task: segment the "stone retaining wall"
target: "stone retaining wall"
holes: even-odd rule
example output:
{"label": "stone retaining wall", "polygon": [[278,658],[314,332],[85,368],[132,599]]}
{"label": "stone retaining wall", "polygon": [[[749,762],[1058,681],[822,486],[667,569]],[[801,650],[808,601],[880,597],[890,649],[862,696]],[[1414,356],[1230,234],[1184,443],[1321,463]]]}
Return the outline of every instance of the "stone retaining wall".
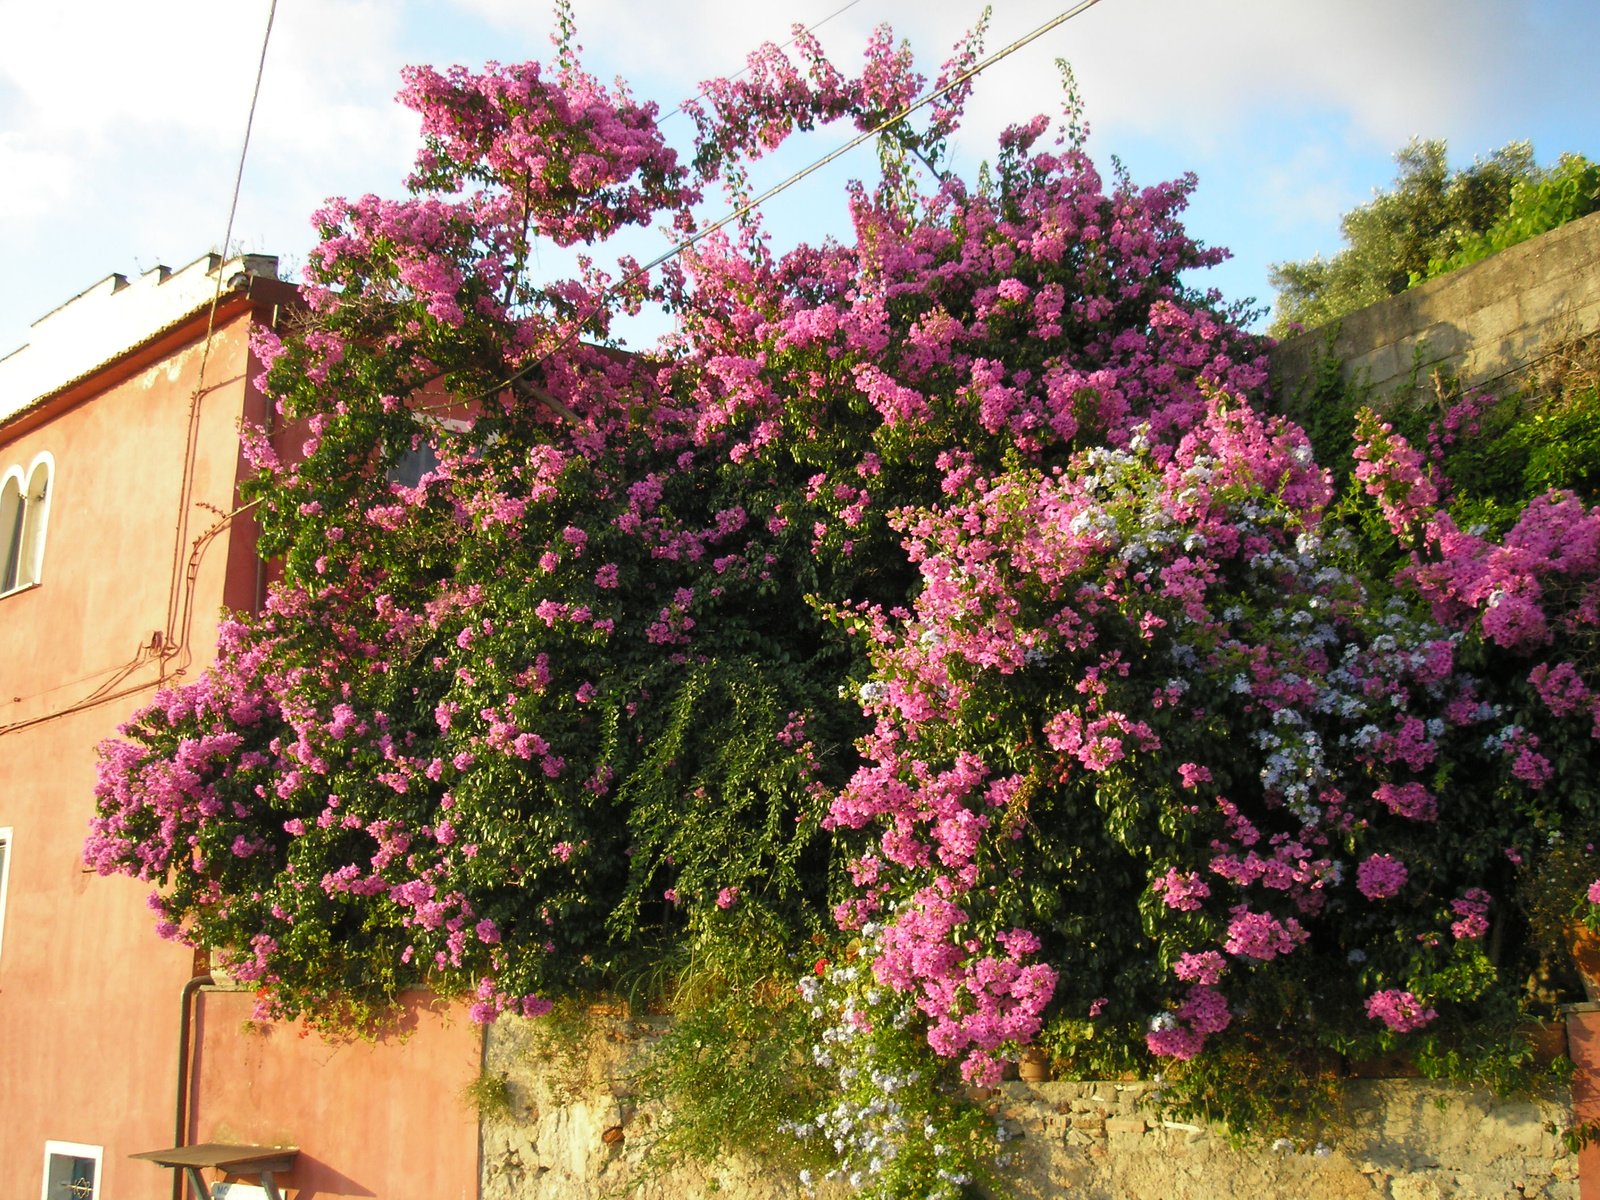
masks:
{"label": "stone retaining wall", "polygon": [[[1578,1200],[1577,1164],[1556,1133],[1570,1124],[1570,1096],[1562,1092],[1536,1102],[1499,1100],[1487,1094],[1415,1080],[1351,1080],[1345,1129],[1317,1151],[1235,1149],[1219,1130],[1161,1120],[1147,1104],[1151,1083],[1004,1083],[988,1100],[995,1114],[1018,1138],[1010,1144],[1019,1154],[1015,1190],[1019,1200],[1078,1197],[1088,1200],[1442,1200],[1446,1198]],[[649,1177],[641,1168],[659,1113],[636,1100],[631,1078],[661,1030],[661,1023],[601,1019],[583,1045],[553,1055],[532,1023],[505,1018],[486,1033],[485,1070],[506,1080],[512,1112],[485,1118],[481,1126],[481,1200],[594,1200],[632,1195],[645,1200],[783,1200],[800,1195],[793,1182],[750,1161]],[[824,1200],[845,1195],[825,1189]]]}
{"label": "stone retaining wall", "polygon": [[[1492,385],[1525,370],[1560,340],[1600,330],[1600,213],[1594,213],[1353,313],[1337,322],[1332,352],[1341,361],[1346,379],[1370,381],[1380,398],[1409,387],[1414,366],[1423,385],[1435,367],[1444,368],[1470,385]],[[1326,350],[1328,331],[1325,327],[1285,340],[1271,353],[1272,372],[1280,394],[1290,395],[1308,375],[1316,356]]]}

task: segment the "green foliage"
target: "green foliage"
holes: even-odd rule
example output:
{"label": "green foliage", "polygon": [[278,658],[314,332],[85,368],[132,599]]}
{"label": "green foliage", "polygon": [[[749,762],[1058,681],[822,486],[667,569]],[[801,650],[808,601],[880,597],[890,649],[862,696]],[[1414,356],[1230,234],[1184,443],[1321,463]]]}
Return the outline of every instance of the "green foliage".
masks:
{"label": "green foliage", "polygon": [[[776,925],[812,931],[820,927],[814,871],[808,885],[799,867],[825,813],[829,796],[825,788],[811,790],[797,812],[793,806],[793,765],[770,752],[793,720],[795,705],[783,702],[781,685],[757,658],[707,661],[693,668],[672,699],[659,735],[617,793],[633,837],[628,886],[608,921],[615,934],[625,939],[647,909],[660,911],[661,882],[672,881],[679,898],[712,900],[730,880],[762,879],[762,889],[747,901]],[[802,903],[810,886],[812,905]]]}
{"label": "green foliage", "polygon": [[1353,476],[1356,416],[1363,408],[1374,407],[1411,445],[1428,450],[1435,470],[1448,484],[1451,514],[1461,528],[1479,527],[1498,535],[1511,527],[1530,499],[1551,490],[1569,490],[1590,505],[1600,499],[1600,338],[1577,336],[1559,342],[1539,361],[1531,378],[1497,392],[1467,390],[1452,376],[1436,371],[1431,381],[1419,379],[1415,368],[1407,386],[1383,398],[1362,378],[1348,379],[1332,348],[1338,328],[1328,329],[1323,346],[1313,354],[1308,375],[1293,394],[1278,398],[1277,409],[1307,431],[1318,461],[1329,468],[1337,496],[1347,494]]}
{"label": "green foliage", "polygon": [[666,1003],[676,1017],[635,1082],[642,1097],[662,1103],[665,1114],[647,1155],[647,1169],[661,1172],[687,1160],[707,1164],[741,1153],[798,1170],[819,1160],[785,1130],[785,1124],[805,1119],[826,1091],[826,1077],[809,1061],[809,1022],[795,997],[796,951],[786,951],[778,925],[754,919],[748,910],[678,947],[684,961]]}
{"label": "green foliage", "polygon": [[529,1056],[542,1067],[546,1086],[559,1101],[566,1102],[578,1099],[596,1080],[597,1043],[602,1035],[597,1019],[596,1008],[609,1007],[599,1003],[604,998],[596,992],[585,995],[565,995],[556,1000],[548,1013],[530,1026]]}
{"label": "green foliage", "polygon": [[1556,835],[1526,863],[1519,882],[1522,910],[1535,943],[1553,958],[1565,958],[1572,941],[1574,926],[1593,912],[1585,896],[1586,890],[1600,874],[1600,859],[1593,847],[1600,832],[1598,828],[1568,836]]}
{"label": "green foliage", "polygon": [[1166,1115],[1201,1123],[1220,1123],[1239,1144],[1257,1144],[1283,1138],[1306,1144],[1342,1121],[1342,1066],[1337,1055],[1308,1048],[1289,1029],[1254,1027],[1218,1039],[1205,1055],[1167,1069],[1159,1102]]}
{"label": "green foliage", "polygon": [[1357,413],[1374,404],[1373,388],[1363,380],[1346,380],[1342,361],[1333,352],[1340,327],[1335,323],[1327,328],[1321,345],[1312,355],[1310,369],[1294,393],[1278,397],[1278,411],[1298,424],[1310,439],[1317,461],[1332,472],[1336,494],[1342,494],[1347,488],[1354,466],[1355,433]]}
{"label": "green foliage", "polygon": [[504,1075],[493,1075],[485,1073],[472,1080],[462,1091],[463,1102],[482,1120],[510,1118],[513,1114],[513,1107],[509,1085]]}
{"label": "green foliage", "polygon": [[1393,187],[1343,216],[1340,229],[1348,246],[1333,256],[1274,264],[1269,277],[1278,294],[1272,335],[1286,337],[1295,325],[1313,329],[1408,288],[1413,275],[1425,275],[1431,260],[1448,258],[1472,238],[1489,232],[1510,210],[1513,189],[1519,182],[1536,183],[1542,178],[1530,142],[1514,141],[1485,158],[1453,172],[1448,168],[1446,141],[1414,139],[1394,155],[1400,169]]}
{"label": "green foliage", "polygon": [[1563,154],[1555,166],[1540,178],[1520,179],[1513,185],[1507,213],[1486,230],[1463,237],[1456,253],[1430,259],[1424,272],[1413,274],[1409,282],[1413,285],[1473,263],[1600,208],[1600,166],[1579,155]]}
{"label": "green foliage", "polygon": [[1498,1095],[1529,1095],[1559,1080],[1571,1064],[1561,1067],[1542,1059],[1531,1033],[1539,1026],[1531,1025],[1509,1006],[1470,1027],[1450,1031],[1448,1036],[1436,1034],[1420,1038],[1414,1050],[1414,1062],[1423,1075],[1469,1087],[1487,1087]]}

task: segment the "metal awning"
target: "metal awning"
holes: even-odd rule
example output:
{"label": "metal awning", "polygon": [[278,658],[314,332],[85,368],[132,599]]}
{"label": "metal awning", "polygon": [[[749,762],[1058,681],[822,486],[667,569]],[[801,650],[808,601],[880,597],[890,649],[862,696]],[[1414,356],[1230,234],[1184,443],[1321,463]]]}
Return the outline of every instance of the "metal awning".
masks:
{"label": "metal awning", "polygon": [[210,1143],[132,1154],[130,1158],[152,1162],[160,1166],[185,1171],[199,1200],[210,1200],[210,1191],[200,1173],[201,1168],[212,1168],[236,1175],[257,1176],[270,1200],[282,1200],[273,1175],[291,1171],[298,1154],[298,1148]]}

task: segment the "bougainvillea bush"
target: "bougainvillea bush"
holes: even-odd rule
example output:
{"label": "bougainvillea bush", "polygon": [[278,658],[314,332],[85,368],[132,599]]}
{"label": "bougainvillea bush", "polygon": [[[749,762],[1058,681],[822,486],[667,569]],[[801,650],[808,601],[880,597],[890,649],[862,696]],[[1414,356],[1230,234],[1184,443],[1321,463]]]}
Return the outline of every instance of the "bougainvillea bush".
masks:
{"label": "bougainvillea bush", "polygon": [[[747,161],[827,120],[872,129],[927,85],[884,29],[852,78],[800,36],[798,66],[769,46],[741,82],[708,84],[687,162],[662,139],[655,108],[582,72],[565,14],[555,63],[408,73],[401,100],[421,113],[425,141],[404,200],[333,201],[319,213],[301,326],[257,341],[276,429],[246,431],[265,550],[283,565],[263,613],[226,618],[216,668],[140,710],[104,748],[89,862],[150,881],[161,934],[210,948],[260,990],[260,1015],[359,1025],[414,986],[465,998],[476,1021],[543,1013],[559,993],[620,989],[691,968],[708,946],[756,948],[777,985],[748,994],[815,1023],[799,1051],[827,1083],[823,1106],[803,1087],[790,1123],[835,1175],[885,1194],[955,1194],[1005,1153],[960,1096],[1041,1039],[1065,1065],[1165,1073],[1180,1098],[1215,1062],[1287,1062],[1312,1079],[1333,1055],[1375,1053],[1409,1037],[1455,1069],[1467,1031],[1518,1013],[1529,960],[1518,939],[1515,863],[1591,813],[1600,518],[1569,493],[1536,499],[1504,537],[1456,529],[1441,466],[1367,413],[1350,487],[1339,497],[1298,425],[1264,414],[1265,346],[1183,274],[1219,261],[1179,224],[1192,179],[1145,189],[1095,171],[1071,93],[1058,133],[1044,116],[1010,129],[974,183],[944,167],[968,86],[881,136],[882,180],[851,190],[849,238],[776,255],[754,218],[646,275],[630,263],[542,280],[537,244],[594,246],[629,223],[692,231],[703,188],[742,189]],[[625,354],[608,342],[611,318],[649,304],[670,310],[675,331],[648,354]],[[946,81],[976,59],[976,34],[941,68]]]}

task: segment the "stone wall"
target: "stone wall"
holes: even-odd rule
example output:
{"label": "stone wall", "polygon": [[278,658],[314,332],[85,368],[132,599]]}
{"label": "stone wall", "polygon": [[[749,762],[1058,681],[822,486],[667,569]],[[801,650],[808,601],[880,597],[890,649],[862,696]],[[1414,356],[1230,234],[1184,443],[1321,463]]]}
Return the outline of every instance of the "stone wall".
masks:
{"label": "stone wall", "polygon": [[1067,1195],[1093,1200],[1377,1200],[1439,1200],[1444,1197],[1546,1197],[1577,1200],[1576,1163],[1553,1131],[1568,1124],[1568,1105],[1558,1096],[1541,1103],[1497,1100],[1490,1095],[1410,1080],[1351,1080],[1347,1090],[1348,1129],[1310,1152],[1235,1149],[1219,1131],[1159,1119],[1148,1110],[1150,1084],[1062,1083],[1001,1085],[1000,1113],[1024,1138],[1019,1197],[1040,1198]]}
{"label": "stone wall", "polygon": [[[1161,1119],[1149,1106],[1150,1083],[1005,1083],[985,1102],[1015,1136],[1017,1200],[1073,1197],[1089,1200],[1441,1200],[1446,1198],[1578,1200],[1577,1165],[1555,1133],[1570,1124],[1570,1095],[1554,1094],[1537,1102],[1498,1100],[1489,1095],[1412,1079],[1350,1081],[1344,1130],[1313,1151],[1234,1148],[1220,1131]],[[488,1074],[506,1079],[511,1112],[486,1116],[481,1125],[481,1200],[595,1200],[632,1195],[644,1200],[787,1200],[800,1194],[792,1181],[751,1161],[652,1175],[642,1167],[659,1111],[637,1100],[630,1080],[662,1024],[602,1018],[580,1044],[557,1047],[534,1024],[506,1018],[488,1031],[484,1061]],[[822,1200],[844,1195],[824,1190]]]}
{"label": "stone wall", "polygon": [[[1414,368],[1424,386],[1435,367],[1445,368],[1470,385],[1492,385],[1527,369],[1557,341],[1600,329],[1600,213],[1594,213],[1349,315],[1339,321],[1332,349],[1350,380],[1367,379],[1381,398],[1410,385]],[[1272,353],[1273,374],[1281,394],[1290,393],[1307,377],[1315,357],[1328,345],[1326,327],[1283,341]]]}
{"label": "stone wall", "polygon": [[661,1113],[655,1105],[637,1102],[632,1079],[666,1022],[599,1017],[577,1040],[553,1033],[539,1022],[505,1016],[485,1030],[484,1073],[506,1080],[510,1113],[485,1113],[480,1123],[480,1200],[693,1200],[714,1195],[724,1200],[790,1200],[801,1195],[794,1182],[753,1162],[735,1162],[704,1170],[692,1167],[657,1175],[645,1162],[647,1146]]}

